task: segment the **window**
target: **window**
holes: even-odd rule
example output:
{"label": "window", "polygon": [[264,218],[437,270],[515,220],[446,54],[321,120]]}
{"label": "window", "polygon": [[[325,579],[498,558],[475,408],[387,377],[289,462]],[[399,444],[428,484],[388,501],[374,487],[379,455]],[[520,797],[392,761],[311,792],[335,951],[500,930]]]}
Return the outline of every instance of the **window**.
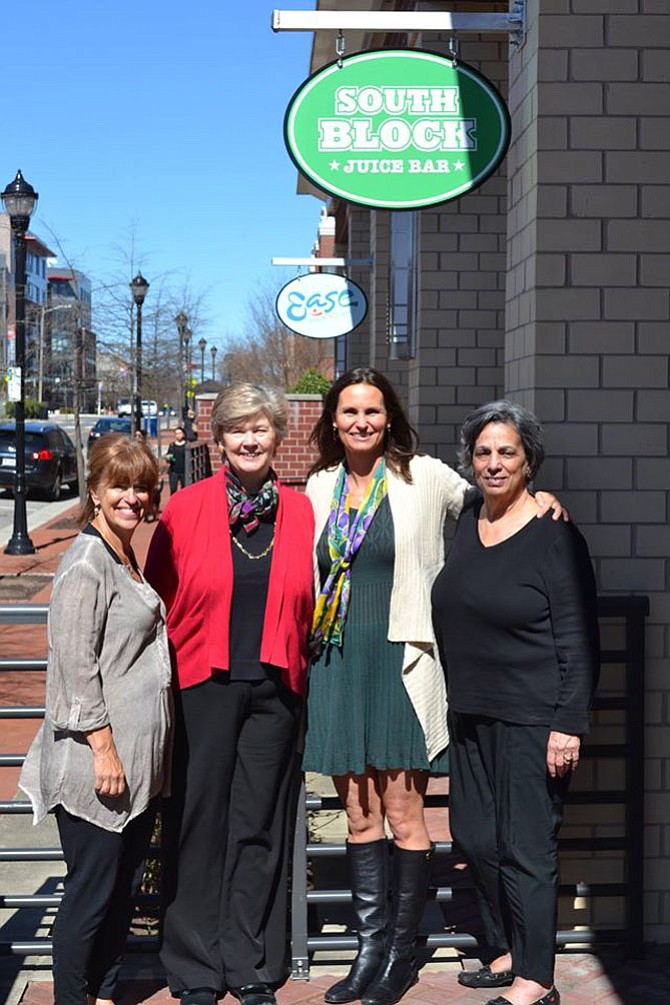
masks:
{"label": "window", "polygon": [[391,213],[390,266],[388,336],[391,359],[408,359],[414,357],[416,350],[417,297],[418,277],[417,229],[417,214],[413,212]]}
{"label": "window", "polygon": [[348,367],[347,340],[346,336],[340,336],[335,339],[335,377],[337,378],[347,371]]}
{"label": "window", "polygon": [[58,333],[52,333],[51,342],[52,355],[69,355],[72,351],[71,338],[69,334],[60,332]]}

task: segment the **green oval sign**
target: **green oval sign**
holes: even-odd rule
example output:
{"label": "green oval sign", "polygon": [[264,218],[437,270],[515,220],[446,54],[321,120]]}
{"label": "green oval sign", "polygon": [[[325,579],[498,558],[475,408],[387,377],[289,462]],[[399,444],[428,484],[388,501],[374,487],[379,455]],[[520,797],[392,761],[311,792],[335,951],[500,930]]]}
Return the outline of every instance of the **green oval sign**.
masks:
{"label": "green oval sign", "polygon": [[510,141],[510,117],[503,99],[493,84],[468,65],[424,50],[382,50],[356,54],[322,68],[299,87],[288,106],[284,123],[286,147],[299,170],[323,191],[357,204],[394,210],[413,209],[438,204],[461,196],[482,184],[502,161]]}

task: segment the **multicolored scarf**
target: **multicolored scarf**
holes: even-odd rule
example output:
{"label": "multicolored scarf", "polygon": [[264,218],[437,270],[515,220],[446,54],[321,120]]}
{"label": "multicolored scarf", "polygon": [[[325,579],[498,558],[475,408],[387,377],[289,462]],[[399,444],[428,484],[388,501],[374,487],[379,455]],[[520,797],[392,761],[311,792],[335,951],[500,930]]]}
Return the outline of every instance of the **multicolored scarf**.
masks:
{"label": "multicolored scarf", "polygon": [[235,474],[227,464],[224,469],[228,506],[229,522],[231,526],[240,521],[247,535],[251,534],[258,526],[261,519],[267,520],[273,516],[276,511],[278,503],[278,489],[275,473],[270,469],[269,476],[257,493],[249,494]]}
{"label": "multicolored scarf", "polygon": [[349,603],[352,560],[360,547],[377,510],[387,491],[384,460],[378,464],[362,503],[354,519],[350,522],[349,489],[349,479],[345,467],[341,468],[331,502],[327,525],[328,545],[331,566],[329,574],[317,600],[312,626],[311,647],[316,654],[327,642],[341,647],[344,624]]}

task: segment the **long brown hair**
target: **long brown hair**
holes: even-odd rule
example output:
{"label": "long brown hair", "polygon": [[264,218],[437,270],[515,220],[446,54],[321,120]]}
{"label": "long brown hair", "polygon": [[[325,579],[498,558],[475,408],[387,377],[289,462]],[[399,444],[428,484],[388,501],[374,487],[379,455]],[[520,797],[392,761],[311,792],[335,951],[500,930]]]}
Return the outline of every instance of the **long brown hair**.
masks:
{"label": "long brown hair", "polygon": [[159,476],[159,465],[147,444],[119,433],[108,433],[96,440],[88,451],[88,472],[86,481],[87,495],[82,504],[78,517],[79,526],[85,526],[95,517],[95,509],[90,490],[97,490],[103,485],[127,485],[140,484],[145,485],[151,495],[158,484]]}
{"label": "long brown hair", "polygon": [[390,469],[401,476],[406,482],[411,483],[410,461],[418,451],[418,435],[409,422],[394,386],[384,374],[374,368],[358,367],[346,372],[333,383],[325,396],[323,411],[310,436],[310,443],[315,445],[319,452],[319,457],[310,470],[310,474],[336,466],[344,460],[345,454],[344,448],[338,436],[333,434],[333,425],[340,394],[345,388],[355,384],[367,384],[378,389],[382,394],[390,428],[386,434],[384,456]]}

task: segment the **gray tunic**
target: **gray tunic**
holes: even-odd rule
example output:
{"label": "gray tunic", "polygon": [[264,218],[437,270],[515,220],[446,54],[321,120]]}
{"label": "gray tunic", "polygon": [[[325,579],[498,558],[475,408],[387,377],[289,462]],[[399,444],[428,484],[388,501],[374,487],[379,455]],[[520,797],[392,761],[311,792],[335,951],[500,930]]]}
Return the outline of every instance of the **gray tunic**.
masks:
{"label": "gray tunic", "polygon": [[[48,619],[48,658],[45,721],[29,750],[18,784],[32,801],[35,824],[57,805],[106,830],[119,832],[146,808],[150,800],[168,787],[172,724],[171,669],[162,601],[148,583],[134,580],[126,567],[115,560],[100,537],[81,533],[65,554],[55,577]],[[122,797],[99,796],[94,789],[93,755],[84,733],[108,725],[112,728],[115,745],[125,771],[127,787]]]}

